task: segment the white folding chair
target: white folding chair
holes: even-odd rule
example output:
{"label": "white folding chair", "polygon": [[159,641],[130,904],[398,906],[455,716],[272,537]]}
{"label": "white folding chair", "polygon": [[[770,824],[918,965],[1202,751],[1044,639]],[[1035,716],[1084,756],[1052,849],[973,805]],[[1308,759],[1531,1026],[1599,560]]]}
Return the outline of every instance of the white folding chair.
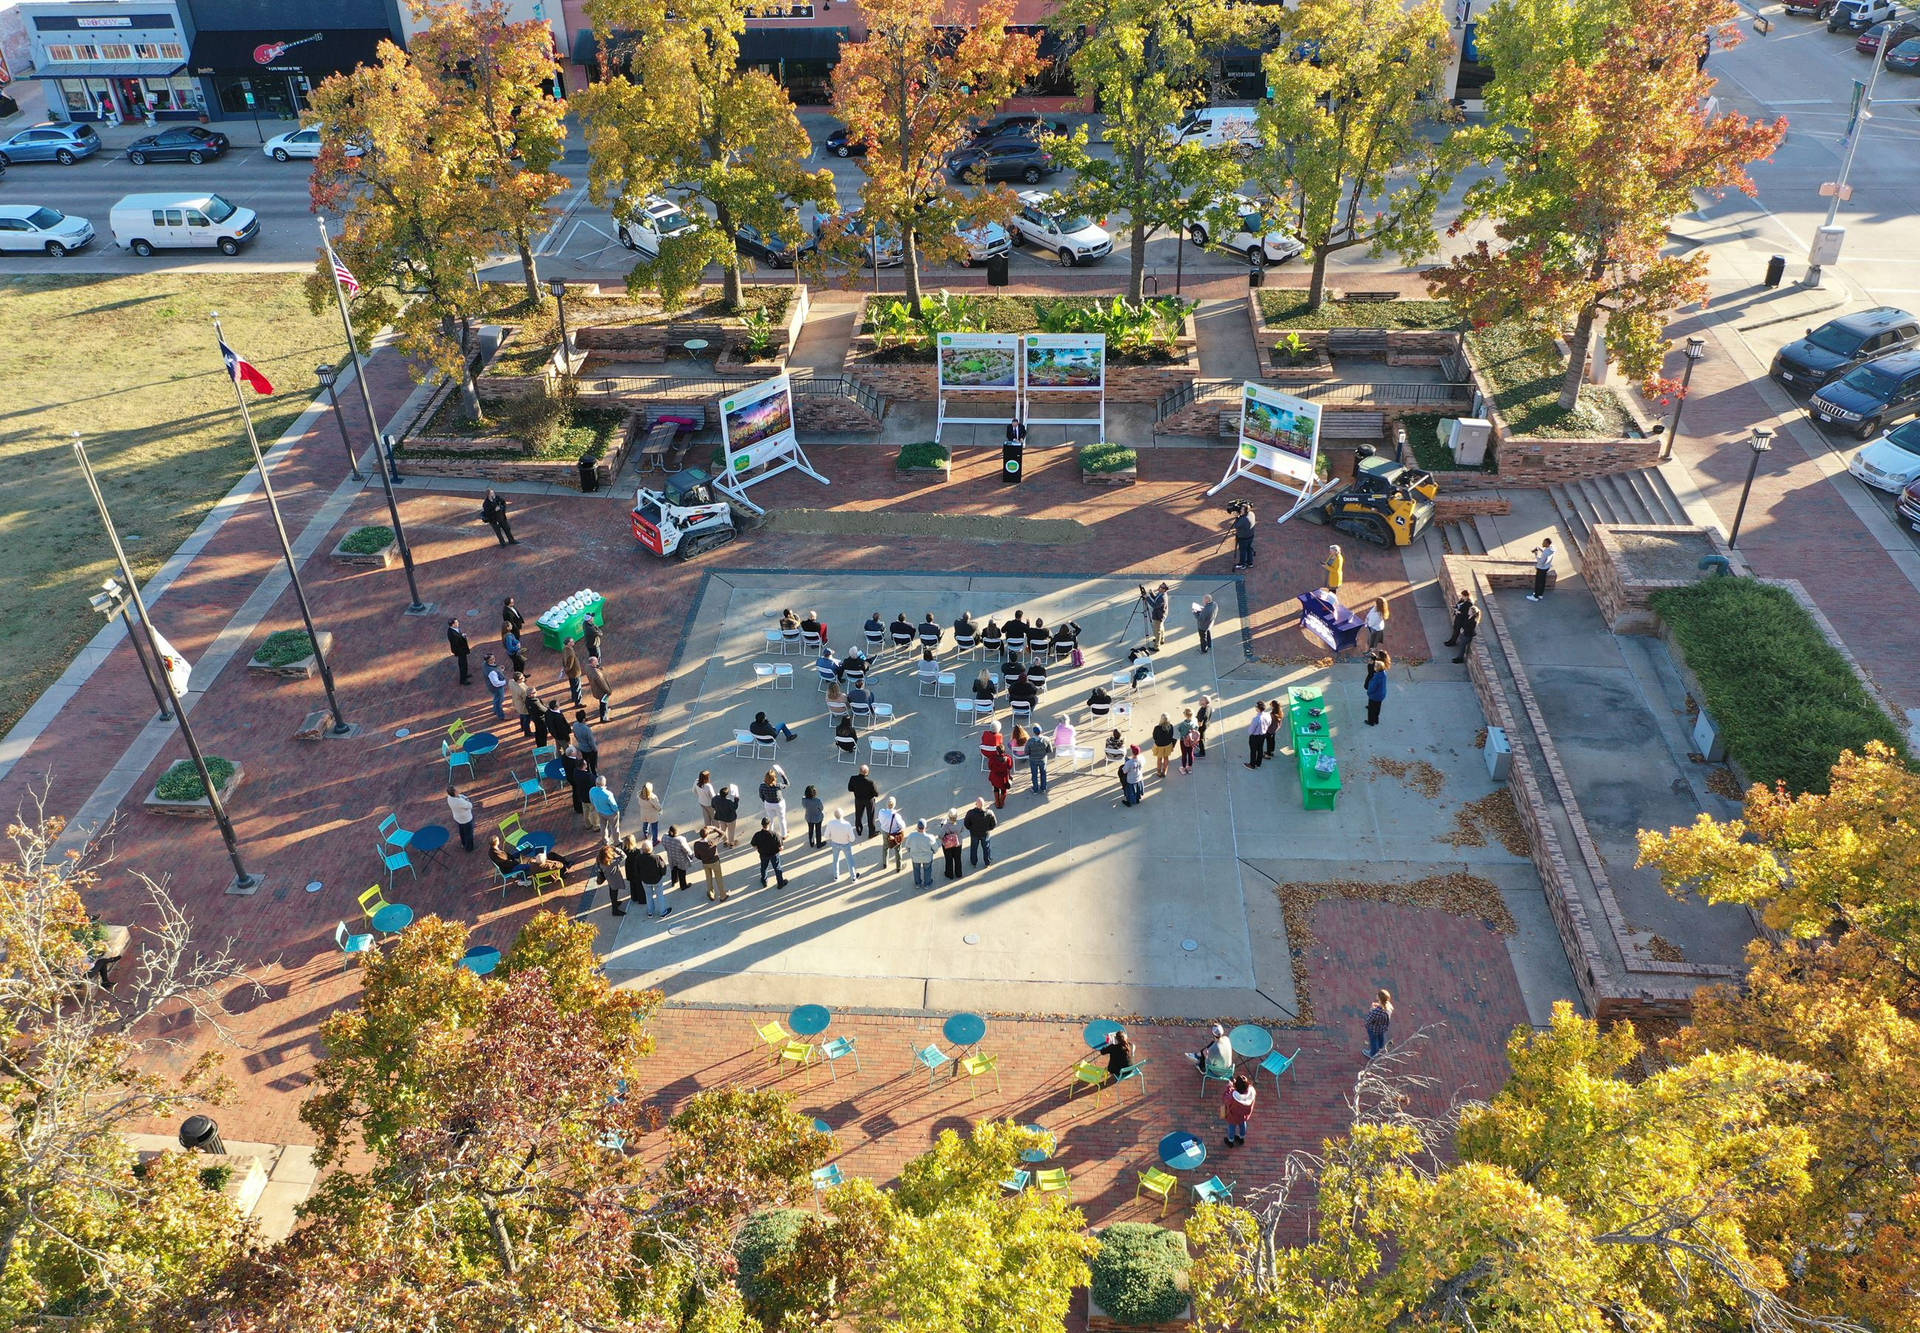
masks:
{"label": "white folding chair", "polygon": [[1032,707],[1026,701],[1013,701],[1010,705],[1013,719],[1016,723],[1030,727],[1032,718]]}
{"label": "white folding chair", "polygon": [[837,682],[839,678],[836,672],[828,668],[820,667],[817,671],[819,682],[817,693],[825,694],[831,685]]}
{"label": "white folding chair", "polygon": [[774,686],[776,690],[783,689],[791,691],[794,687],[794,670],[791,664],[773,664],[774,678]]}
{"label": "white folding chair", "polygon": [[938,697],[939,684],[944,680],[951,679],[951,676],[943,676],[935,670],[930,671],[924,662],[918,675],[919,695],[924,696],[932,695]]}
{"label": "white folding chair", "polygon": [[851,765],[856,762],[857,740],[852,747],[841,743],[842,738],[836,738],[837,762]]}
{"label": "white folding chair", "polygon": [[976,726],[991,726],[995,720],[995,706],[993,702],[984,700],[977,700],[974,707],[975,715],[974,722]]}
{"label": "white folding chair", "polygon": [[753,665],[755,677],[755,688],[775,689],[775,681],[776,671],[773,663],[758,662]]}
{"label": "white folding chair", "polygon": [[877,702],[872,705],[874,726],[883,727],[890,727],[895,717],[895,711],[891,704],[883,702]]}
{"label": "white folding chair", "polygon": [[890,766],[910,767],[911,746],[908,740],[893,740],[889,742],[890,757]]}
{"label": "white folding chair", "polygon": [[957,689],[956,673],[945,672],[938,675],[936,685],[937,695],[941,697],[955,697]]}
{"label": "white folding chair", "polygon": [[781,631],[783,647],[783,655],[799,655],[805,653],[801,632],[796,628]]}
{"label": "white folding chair", "polygon": [[865,631],[865,638],[868,648],[868,656],[876,661],[883,655],[885,648],[885,630],[879,631]]}
{"label": "white folding chair", "polygon": [[1131,703],[1116,701],[1113,706],[1112,716],[1116,719],[1122,721],[1130,719],[1133,711]]}
{"label": "white folding chair", "polygon": [[1130,687],[1132,679],[1131,672],[1126,669],[1112,673],[1110,684],[1113,688],[1118,689]]}
{"label": "white folding chair", "polygon": [[890,749],[889,742],[884,738],[876,736],[866,738],[869,752],[869,763],[887,767],[891,762],[887,757]]}
{"label": "white folding chair", "polygon": [[800,632],[804,652],[811,655],[818,655],[822,645],[821,637],[818,633],[804,630]]}
{"label": "white folding chair", "polygon": [[956,633],[955,646],[957,653],[968,658],[972,658],[978,646],[978,640],[976,635],[961,636]]}
{"label": "white folding chair", "polygon": [[863,725],[871,725],[873,716],[872,706],[868,703],[850,703],[849,708],[856,730]]}
{"label": "white folding chair", "polygon": [[776,742],[763,740],[757,737],[750,730],[735,730],[733,748],[737,757],[758,758],[762,749],[765,749],[765,757],[774,758],[777,754]]}
{"label": "white folding chair", "polygon": [[773,655],[780,656],[785,655],[785,641],[782,633],[778,628],[765,631],[766,651]]}
{"label": "white folding chair", "polygon": [[971,726],[974,714],[974,700],[970,697],[954,699],[955,725],[963,728]]}
{"label": "white folding chair", "polygon": [[826,706],[829,720],[837,725],[838,720],[849,713],[849,706],[846,700],[843,698],[838,700],[828,699]]}

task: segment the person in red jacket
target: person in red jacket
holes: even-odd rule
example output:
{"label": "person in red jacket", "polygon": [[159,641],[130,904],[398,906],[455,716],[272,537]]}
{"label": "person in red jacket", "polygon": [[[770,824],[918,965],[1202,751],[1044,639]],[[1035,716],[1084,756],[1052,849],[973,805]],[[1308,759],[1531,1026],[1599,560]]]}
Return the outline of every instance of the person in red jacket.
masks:
{"label": "person in red jacket", "polygon": [[1004,808],[1005,802],[1010,786],[1013,770],[1012,760],[1004,749],[997,749],[987,756],[989,781],[994,794],[996,808]]}
{"label": "person in red jacket", "polygon": [[1247,1123],[1250,1118],[1257,1095],[1248,1075],[1236,1074],[1231,1087],[1223,1094],[1222,1117],[1226,1123],[1225,1142],[1229,1147],[1242,1145],[1245,1141]]}

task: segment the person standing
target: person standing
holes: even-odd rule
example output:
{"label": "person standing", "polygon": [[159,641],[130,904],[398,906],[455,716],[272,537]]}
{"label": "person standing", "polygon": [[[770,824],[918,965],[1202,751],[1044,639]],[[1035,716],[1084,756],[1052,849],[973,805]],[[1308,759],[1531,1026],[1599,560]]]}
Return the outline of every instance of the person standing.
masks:
{"label": "person standing", "polygon": [[[994,795],[995,809],[1003,808],[1010,789],[1013,770],[1013,760],[1004,748],[997,748],[986,757],[990,788]],[[979,804],[984,805],[984,799]]]}
{"label": "person standing", "polygon": [[1364,618],[1369,637],[1368,644],[1369,648],[1376,648],[1382,645],[1389,613],[1388,603],[1384,597],[1376,597]]}
{"label": "person standing", "polygon": [[760,886],[765,889],[770,871],[775,878],[777,889],[783,889],[788,885],[779,861],[782,840],[780,835],[774,832],[771,819],[763,815],[759,828],[750,841],[759,858],[759,872]]}
{"label": "person standing", "polygon": [[1375,651],[1377,655],[1370,655],[1370,666],[1365,688],[1367,700],[1366,724],[1370,726],[1378,725],[1382,705],[1387,697],[1391,660],[1390,655],[1383,649]]}
{"label": "person standing", "polygon": [[1196,747],[1195,752],[1196,758],[1206,756],[1206,731],[1212,719],[1212,701],[1210,695],[1202,693],[1195,714]]}
{"label": "person standing", "polygon": [[569,746],[564,755],[564,769],[571,794],[577,827],[597,828],[597,816],[589,816],[589,800],[594,775],[590,767],[578,754],[576,746]]}
{"label": "person standing", "polygon": [[763,824],[776,828],[778,838],[784,840],[789,831],[784,791],[789,784],[789,780],[783,768],[776,763],[765,774],[758,790],[763,809]]}
{"label": "person standing", "polygon": [[670,914],[671,907],[666,903],[662,885],[666,877],[666,862],[649,839],[640,839],[636,849],[628,853],[626,865],[630,892],[637,890],[645,895],[648,916],[664,916]]}
{"label": "person standing", "polygon": [[1535,568],[1533,591],[1528,596],[1528,600],[1537,602],[1544,598],[1549,575],[1553,569],[1556,553],[1551,537],[1544,537],[1540,545],[1533,549]]}
{"label": "person standing", "polygon": [[1329,544],[1328,555],[1323,563],[1324,581],[1323,587],[1337,595],[1344,581],[1344,558],[1341,548],[1338,544]]}
{"label": "person standing", "polygon": [[571,733],[574,744],[580,749],[582,757],[591,771],[597,773],[599,753],[596,738],[587,720],[584,708],[576,708],[571,729]]}
{"label": "person standing", "polygon": [[890,852],[893,860],[894,873],[898,873],[904,862],[904,849],[907,833],[904,817],[897,811],[895,798],[889,796],[884,800],[878,813],[878,827],[883,842],[876,869],[884,869]]}
{"label": "person standing", "polygon": [[1181,771],[1185,774],[1191,774],[1197,746],[1198,729],[1193,720],[1193,709],[1184,709],[1182,721],[1176,725],[1177,742],[1179,751]]}
{"label": "person standing", "polygon": [[1452,636],[1445,643],[1446,647],[1458,645],[1459,653],[1451,660],[1456,663],[1464,662],[1473,642],[1481,616],[1480,608],[1473,602],[1471,591],[1463,591],[1454,609],[1452,623]]}
{"label": "person standing", "polygon": [[913,868],[913,882],[915,888],[931,888],[933,884],[933,863],[939,848],[939,840],[927,829],[927,820],[921,819],[906,837],[906,851]]}
{"label": "person standing", "polygon": [[1054,753],[1054,745],[1045,730],[1037,730],[1028,738],[1026,751],[1029,770],[1031,791],[1042,795],[1048,790],[1049,778],[1047,765]]}
{"label": "person standing", "polygon": [[506,653],[515,671],[523,673],[528,669],[520,632],[517,628],[503,627],[502,640],[503,649]]}
{"label": "person standing", "polygon": [[663,817],[663,806],[651,783],[643,783],[634,800],[637,815],[641,825],[641,836],[658,841],[660,823]]}
{"label": "person standing", "polygon": [[1152,633],[1153,649],[1158,651],[1164,643],[1165,624],[1169,605],[1168,596],[1171,586],[1163,581],[1156,590],[1149,592],[1143,583],[1140,588],[1141,596],[1146,605]]}
{"label": "person standing", "polygon": [[1218,614],[1218,608],[1211,594],[1205,596],[1194,613],[1201,653],[1211,652],[1212,638],[1212,629]]}
{"label": "person standing", "polygon": [[1123,791],[1123,804],[1130,806],[1139,804],[1144,798],[1143,771],[1138,745],[1128,746],[1127,754],[1120,764],[1119,775]]}
{"label": "person standing", "polygon": [[1368,1040],[1367,1058],[1371,1060],[1380,1054],[1385,1047],[1394,1010],[1392,993],[1387,989],[1377,989],[1375,1000],[1368,1010],[1364,1019]]}
{"label": "person standing", "polygon": [[582,657],[597,657],[602,655],[602,645],[603,631],[601,625],[590,616],[583,621],[580,639]]}
{"label": "person standing", "polygon": [[1279,700],[1275,699],[1268,701],[1267,724],[1264,736],[1263,754],[1266,759],[1275,758],[1278,739],[1281,732],[1280,722],[1286,715]]}
{"label": "person standing", "polygon": [[713,803],[716,795],[710,772],[702,769],[697,776],[694,790],[702,812],[702,830],[714,823]]}
{"label": "person standing", "polygon": [[854,801],[854,816],[851,828],[856,836],[874,836],[877,832],[875,825],[875,805],[879,794],[877,786],[871,777],[869,765],[862,764],[855,775],[848,781],[847,788]]}
{"label": "person standing", "polygon": [[523,737],[532,737],[533,729],[529,706],[530,687],[523,672],[515,671],[507,686],[514,703],[516,712]]}
{"label": "person standing", "polygon": [[447,805],[458,832],[463,850],[469,853],[475,851],[474,831],[475,809],[474,802],[451,784],[446,789]]}
{"label": "person standing", "polygon": [[1256,516],[1252,505],[1243,503],[1233,521],[1232,526],[1236,547],[1234,570],[1251,569],[1254,565],[1254,543]]}
{"label": "person standing", "polygon": [[988,809],[984,798],[976,798],[974,805],[966,814],[963,824],[969,836],[968,860],[971,866],[979,866],[983,861],[990,868],[992,861],[991,834],[997,826],[997,817]]}
{"label": "person standing", "polygon": [[447,636],[450,652],[458,664],[460,685],[470,685],[469,655],[471,650],[468,638],[462,630],[458,618],[452,618],[447,623]]}
{"label": "person standing", "polygon": [[605,723],[608,719],[608,713],[610,701],[610,686],[602,668],[600,656],[594,655],[588,658],[585,667],[585,673],[589,688],[598,702],[598,721]]}
{"label": "person standing", "polygon": [[510,595],[504,598],[501,615],[503,639],[506,633],[511,632],[517,635],[523,633],[524,618],[517,608],[514,597]]}
{"label": "person standing", "polygon": [[1263,762],[1265,751],[1265,740],[1268,722],[1264,701],[1256,701],[1255,712],[1248,726],[1247,735],[1249,750],[1249,757],[1245,766],[1251,769],[1258,769]]}
{"label": "person standing", "polygon": [[546,708],[546,726],[551,743],[557,748],[563,750],[570,746],[572,733],[571,725],[561,707],[554,701],[550,701]]}
{"label": "person standing", "polygon": [[694,868],[696,861],[692,844],[678,831],[677,826],[669,826],[664,838],[659,840],[659,845],[666,857],[672,886],[683,892],[687,890],[689,872]]}
{"label": "person standing", "polygon": [[723,871],[720,862],[722,833],[714,826],[706,826],[693,845],[694,859],[701,865],[705,881],[706,895],[709,901],[725,902],[728,898]]}
{"label": "person standing", "polygon": [[1167,775],[1177,738],[1174,726],[1168,714],[1163,712],[1152,730],[1152,744],[1156,767],[1156,776],[1162,779]]}
{"label": "person standing", "polygon": [[853,854],[855,827],[849,823],[840,809],[836,807],[831,818],[823,828],[832,859],[832,873],[836,881],[840,878],[843,863],[848,873],[856,883],[859,877]]}
{"label": "person standing", "polygon": [[499,545],[504,546],[518,543],[511,530],[506,500],[493,488],[488,487],[481,511],[483,519],[492,529]]}
{"label": "person standing", "polygon": [[583,669],[580,655],[577,649],[577,640],[570,638],[565,641],[562,652],[562,667],[567,679],[572,703],[577,706],[582,703],[582,694],[581,681]]}
{"label": "person standing", "polygon": [[[589,803],[601,820],[603,841],[609,844],[617,843],[621,836],[620,820],[622,811],[617,798],[607,784],[606,775],[596,772],[589,793]],[[644,835],[650,838],[657,838],[658,828],[657,823],[644,829]]]}
{"label": "person standing", "polygon": [[740,798],[737,786],[729,783],[725,789],[716,793],[712,800],[713,819],[729,848],[737,846],[736,825],[739,812]]}
{"label": "person standing", "polygon": [[1230,1148],[1243,1145],[1246,1138],[1246,1130],[1256,1099],[1256,1092],[1248,1075],[1241,1073],[1235,1075],[1222,1100],[1222,1118],[1226,1122],[1225,1142]]}
{"label": "person standing", "polygon": [[484,677],[492,698],[492,705],[496,719],[506,720],[505,699],[508,681],[498,665],[494,654],[486,654],[483,659]]}
{"label": "person standing", "polygon": [[944,877],[950,881],[960,878],[962,874],[961,848],[962,844],[962,827],[956,810],[949,810],[941,830],[939,839],[944,861]]}
{"label": "person standing", "polygon": [[596,857],[598,868],[595,880],[606,885],[610,907],[613,915],[626,915],[628,910],[622,905],[622,892],[625,887],[624,853],[612,845],[604,845]]}
{"label": "person standing", "polygon": [[817,786],[810,784],[804,790],[802,801],[804,817],[807,827],[807,844],[809,848],[823,848],[825,844],[823,829],[825,817],[824,803],[818,792]]}

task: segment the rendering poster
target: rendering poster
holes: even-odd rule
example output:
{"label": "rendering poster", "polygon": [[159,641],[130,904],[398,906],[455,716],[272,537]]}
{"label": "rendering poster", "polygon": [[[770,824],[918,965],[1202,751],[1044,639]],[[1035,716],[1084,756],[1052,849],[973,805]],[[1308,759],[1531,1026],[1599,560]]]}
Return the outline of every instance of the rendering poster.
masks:
{"label": "rendering poster", "polygon": [[1265,467],[1274,473],[1311,482],[1315,478],[1317,449],[1321,418],[1319,405],[1250,381],[1244,384],[1239,448],[1242,464]]}
{"label": "rendering poster", "polygon": [[727,398],[722,402],[722,432],[731,472],[744,471],[791,451],[794,445],[794,418],[789,378],[782,375]]}
{"label": "rendering poster", "polygon": [[1014,392],[1018,388],[1017,365],[1019,334],[941,333],[937,340],[938,382],[940,390],[995,390]]}
{"label": "rendering poster", "polygon": [[1029,392],[1057,390],[1104,390],[1105,334],[1028,334],[1024,339],[1026,384]]}

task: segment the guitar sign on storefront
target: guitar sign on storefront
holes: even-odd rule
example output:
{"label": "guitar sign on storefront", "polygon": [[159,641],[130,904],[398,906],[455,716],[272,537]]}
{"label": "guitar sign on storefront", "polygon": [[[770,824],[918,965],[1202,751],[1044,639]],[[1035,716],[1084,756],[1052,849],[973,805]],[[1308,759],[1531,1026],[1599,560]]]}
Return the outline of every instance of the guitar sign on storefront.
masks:
{"label": "guitar sign on storefront", "polygon": [[253,58],[259,66],[269,66],[290,49],[323,40],[324,34],[317,32],[310,36],[293,41],[263,44],[256,47],[253,52]]}

